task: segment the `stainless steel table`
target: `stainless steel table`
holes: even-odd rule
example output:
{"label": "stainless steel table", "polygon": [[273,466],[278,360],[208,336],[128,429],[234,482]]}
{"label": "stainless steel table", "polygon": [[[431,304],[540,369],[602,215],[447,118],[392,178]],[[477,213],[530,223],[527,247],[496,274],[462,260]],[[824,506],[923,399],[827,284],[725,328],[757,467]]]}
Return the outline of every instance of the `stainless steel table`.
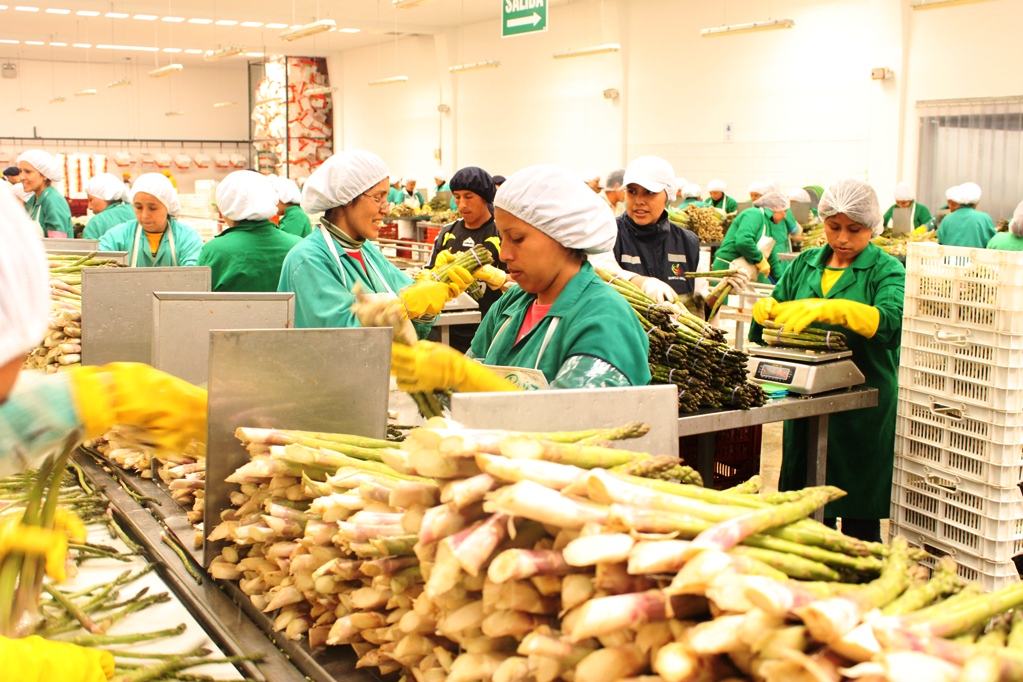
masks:
{"label": "stainless steel table", "polygon": [[441,333],[441,343],[445,345],[450,345],[450,327],[455,325],[470,324],[478,324],[481,320],[481,316],[478,310],[472,311],[468,311],[446,312],[442,312],[433,326],[439,328]]}
{"label": "stainless steel table", "polygon": [[[857,387],[834,392],[804,397],[794,396],[770,401],[764,406],[747,410],[709,409],[679,416],[679,436],[697,435],[697,468],[707,485],[712,484],[714,471],[715,433],[724,430],[802,418],[809,418],[807,486],[824,485],[826,476],[828,419],[829,414],[877,406],[879,393],[875,388]],[[823,518],[823,509],[814,514],[819,521]]]}

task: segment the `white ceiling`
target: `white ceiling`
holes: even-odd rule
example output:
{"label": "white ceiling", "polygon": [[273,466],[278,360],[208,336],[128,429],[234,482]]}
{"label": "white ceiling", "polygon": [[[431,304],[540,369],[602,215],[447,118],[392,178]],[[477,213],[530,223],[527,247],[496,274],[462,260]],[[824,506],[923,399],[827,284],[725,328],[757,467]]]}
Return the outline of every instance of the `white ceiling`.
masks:
{"label": "white ceiling", "polygon": [[[162,64],[173,61],[198,65],[203,61],[201,54],[187,54],[185,50],[204,51],[232,45],[243,46],[256,57],[259,53],[317,56],[394,39],[393,32],[433,34],[453,26],[466,25],[500,18],[502,0],[424,0],[417,6],[395,10],[390,0],[187,0],[139,0],[115,2],[96,0],[0,0],[0,51],[0,59],[16,58],[67,61],[113,62],[136,57],[147,61],[155,58]],[[265,24],[304,24],[318,19],[333,19],[339,29],[359,29],[359,33],[337,31],[289,42],[280,40],[281,28],[266,29]],[[98,45],[145,47],[149,50],[115,50]],[[217,62],[217,66],[244,65],[242,58]],[[262,23],[261,27],[242,27],[242,22]],[[127,18],[110,18],[107,13],[128,14]],[[35,7],[38,11],[18,11],[14,7]],[[563,5],[570,0],[552,0],[552,5]],[[137,15],[158,17],[152,20],[135,19]],[[200,25],[188,20],[213,20]],[[233,25],[215,24],[219,22],[238,22]]]}

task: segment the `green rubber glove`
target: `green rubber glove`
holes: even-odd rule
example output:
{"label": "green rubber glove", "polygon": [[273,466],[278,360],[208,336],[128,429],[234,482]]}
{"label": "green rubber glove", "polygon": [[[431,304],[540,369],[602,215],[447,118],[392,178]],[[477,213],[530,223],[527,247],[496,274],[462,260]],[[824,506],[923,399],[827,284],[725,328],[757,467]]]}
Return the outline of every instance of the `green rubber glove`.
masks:
{"label": "green rubber glove", "polygon": [[778,301],[773,298],[765,298],[757,301],[752,308],[752,316],[757,323],[763,326],[767,320],[771,319],[774,306],[778,305]]}
{"label": "green rubber glove", "polygon": [[426,341],[420,341],[414,346],[392,343],[391,375],[396,376],[398,387],[407,392],[430,392],[438,390],[453,389],[464,392],[490,392],[519,390],[514,384],[499,376],[483,365],[469,359],[457,351],[447,346]]}
{"label": "green rubber glove", "polygon": [[880,313],[877,308],[858,302],[839,299],[806,299],[778,304],[771,312],[776,322],[792,332],[799,333],[814,322],[840,326],[867,338],[872,338],[877,332],[880,321]]}

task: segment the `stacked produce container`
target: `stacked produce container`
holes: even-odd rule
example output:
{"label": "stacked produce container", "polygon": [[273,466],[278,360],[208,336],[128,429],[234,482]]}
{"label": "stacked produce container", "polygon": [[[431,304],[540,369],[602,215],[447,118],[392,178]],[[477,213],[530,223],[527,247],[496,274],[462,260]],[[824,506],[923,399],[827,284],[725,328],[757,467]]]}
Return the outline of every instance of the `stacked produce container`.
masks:
{"label": "stacked produce container", "polygon": [[923,243],[909,245],[899,384],[899,397],[894,482],[892,492],[891,535],[901,534],[934,558],[949,554],[957,561],[960,575],[992,589],[1019,579],[1012,557],[1023,553],[1023,496],[1020,488],[1023,460],[1023,253],[979,250]]}

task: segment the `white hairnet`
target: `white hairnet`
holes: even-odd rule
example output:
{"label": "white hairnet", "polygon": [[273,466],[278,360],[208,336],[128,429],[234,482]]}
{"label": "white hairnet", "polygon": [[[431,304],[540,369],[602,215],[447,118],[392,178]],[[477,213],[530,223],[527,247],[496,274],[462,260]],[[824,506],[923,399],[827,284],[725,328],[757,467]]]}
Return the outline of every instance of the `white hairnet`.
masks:
{"label": "white hairnet", "polygon": [[702,197],[702,191],[699,185],[691,183],[684,186],[682,190],[682,198],[694,198],[698,199]]}
{"label": "white hairnet", "polygon": [[787,196],[780,192],[771,192],[763,195],[752,204],[758,208],[766,208],[772,211],[784,211],[789,208],[790,202]]}
{"label": "white hairnet", "polygon": [[413,175],[406,175],[402,177],[401,183],[403,186],[408,184],[411,182],[418,182],[416,177]]}
{"label": "white hairnet", "polygon": [[1016,207],[1009,225],[1010,232],[1017,237],[1023,238],[1023,201]]}
{"label": "white hairnet", "polygon": [[946,201],[952,201],[956,203],[961,203],[959,196],[959,186],[952,186],[946,190],[945,195]]}
{"label": "white hairnet", "polygon": [[392,185],[398,184],[401,180],[401,176],[392,175],[390,176],[389,177],[389,184]]}
{"label": "white hairnet", "polygon": [[759,181],[755,181],[749,185],[748,190],[749,194],[764,194],[764,183]]}
{"label": "white hairnet", "polygon": [[383,160],[374,153],[362,150],[345,150],[330,157],[311,174],[306,182],[301,201],[302,209],[309,214],[323,212],[336,207],[348,205],[357,197],[372,188],[381,181],[389,179],[389,171]]}
{"label": "white hairnet", "polygon": [[799,188],[789,189],[788,196],[791,202],[801,202],[810,203],[811,200],[809,194],[805,189]]}
{"label": "white hairnet", "polygon": [[103,173],[94,176],[87,181],[85,188],[86,194],[107,202],[120,201],[128,201],[128,191],[122,179],[110,173]]}
{"label": "white hairnet", "polygon": [[494,202],[495,206],[506,211],[546,234],[567,248],[581,250],[588,254],[597,254],[610,251],[614,247],[618,230],[614,215],[607,202],[578,180],[578,176],[565,168],[549,165],[538,165],[523,169],[510,176],[498,190]]}
{"label": "white hairnet", "polygon": [[819,217],[823,220],[840,213],[844,214],[850,219],[874,231],[876,236],[882,228],[882,214],[876,192],[870,184],[859,179],[848,178],[839,181],[828,188],[821,197],[818,208]]}
{"label": "white hairnet", "polygon": [[180,205],[177,191],[168,178],[161,173],[147,173],[139,176],[132,185],[130,193],[131,200],[134,201],[136,195],[140,192],[149,194],[157,198],[166,208],[170,216],[176,216],[180,211]]}
{"label": "white hairnet", "polygon": [[50,306],[49,269],[38,230],[29,220],[24,210],[13,198],[9,192],[0,192],[0,242],[5,245],[0,251],[0,366],[6,365],[39,344],[46,334]]}
{"label": "white hairnet", "polygon": [[675,177],[675,185],[678,190],[682,188],[689,184],[688,180],[682,177]]}
{"label": "white hairnet", "polygon": [[726,185],[723,181],[718,179],[714,179],[709,182],[707,188],[709,192],[726,192]]}
{"label": "white hairnet", "polygon": [[11,186],[11,188],[13,195],[22,201],[27,202],[34,194],[25,190],[23,184],[20,182]]}
{"label": "white hairnet", "polygon": [[959,203],[970,206],[976,205],[980,201],[982,193],[981,188],[976,183],[968,182],[959,186],[958,191],[959,198],[955,200]]}
{"label": "white hairnet", "polygon": [[433,178],[442,182],[446,182],[449,180],[449,176],[446,170],[442,167],[437,167],[433,173]]}
{"label": "white hairnet", "polygon": [[668,161],[660,157],[650,155],[636,158],[627,166],[624,177],[624,185],[637,184],[652,193],[665,192],[669,202],[675,199],[679,186],[675,183],[679,180],[674,175],[674,170]]}
{"label": "white hairnet", "polygon": [[278,195],[271,182],[268,178],[257,172],[242,170],[230,173],[216,186],[216,200],[218,209],[223,216],[233,221],[259,221],[266,220],[278,213]]}
{"label": "white hairnet", "polygon": [[915,199],[915,195],[913,191],[907,183],[901,182],[895,186],[893,193],[894,199],[896,201],[911,201]]}
{"label": "white hairnet", "polygon": [[301,200],[301,191],[296,183],[292,180],[275,175],[271,175],[266,177],[273,187],[277,194],[279,201],[286,204],[299,204]]}
{"label": "white hairnet", "polygon": [[32,166],[41,174],[52,182],[60,182],[63,178],[63,170],[56,157],[43,150],[28,150],[19,155],[17,159],[18,163],[24,162]]}

